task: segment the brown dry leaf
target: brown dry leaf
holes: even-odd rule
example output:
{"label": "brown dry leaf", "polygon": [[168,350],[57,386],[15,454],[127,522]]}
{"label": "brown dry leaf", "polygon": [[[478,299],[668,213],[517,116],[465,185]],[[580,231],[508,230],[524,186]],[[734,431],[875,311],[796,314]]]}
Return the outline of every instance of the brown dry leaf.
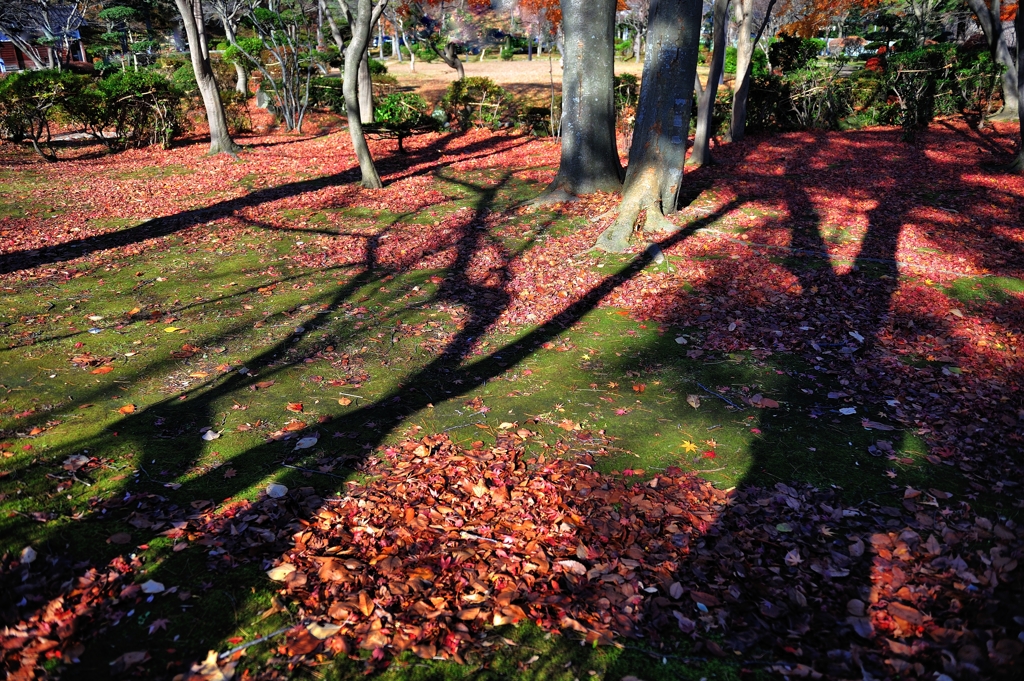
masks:
{"label": "brown dry leaf", "polygon": [[287,404],[286,409],[287,411],[297,413],[303,413],[303,404],[300,402],[293,402]]}
{"label": "brown dry leaf", "polygon": [[375,610],[375,604],[365,591],[360,591],[358,595],[358,606],[361,612],[368,618]]}
{"label": "brown dry leaf", "polygon": [[639,393],[643,393],[646,389],[646,384],[641,383],[639,384],[634,384],[632,387],[633,391]]}
{"label": "brown dry leaf", "polygon": [[91,371],[90,373],[100,375],[109,373],[113,371],[115,367],[108,365],[104,365],[106,366],[101,366]]}
{"label": "brown dry leaf", "polygon": [[237,470],[233,468],[229,468],[224,471],[223,478],[228,479],[234,478],[237,474]]}
{"label": "brown dry leaf", "polygon": [[113,535],[111,535],[107,540],[108,543],[120,545],[127,544],[131,543],[132,539],[131,534],[124,532],[120,532]]}
{"label": "brown dry leaf", "polygon": [[300,420],[292,420],[287,423],[282,429],[283,431],[288,432],[293,432],[300,431],[306,428],[307,424]]}
{"label": "brown dry leaf", "polygon": [[342,397],[338,399],[338,403],[342,406],[348,406],[352,403],[352,399],[346,397]]}
{"label": "brown dry leaf", "polygon": [[118,412],[124,415],[133,414],[136,410],[136,406],[133,404],[128,404],[119,408]]}

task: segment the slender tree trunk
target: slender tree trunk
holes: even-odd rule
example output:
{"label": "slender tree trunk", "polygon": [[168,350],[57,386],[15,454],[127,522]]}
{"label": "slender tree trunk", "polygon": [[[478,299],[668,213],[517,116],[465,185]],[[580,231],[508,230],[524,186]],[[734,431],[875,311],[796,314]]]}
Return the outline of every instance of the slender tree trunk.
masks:
{"label": "slender tree trunk", "polygon": [[401,51],[401,44],[399,40],[399,36],[397,30],[394,30],[392,37],[393,41],[392,50],[392,57],[396,58],[399,63],[403,63],[403,57]]}
{"label": "slender tree trunk", "polygon": [[325,0],[320,0],[319,4],[321,12],[326,18],[333,42],[341,54],[344,55],[345,47],[343,37],[339,27],[334,17],[330,12],[328,8]]}
{"label": "slender tree trunk", "polygon": [[726,49],[726,24],[730,0],[715,0],[713,8],[713,49],[710,62],[708,81],[699,97],[696,132],[694,144],[689,160],[690,165],[703,166],[711,163],[710,140],[712,133],[714,106],[724,66],[724,57]]}
{"label": "slender tree trunk", "polygon": [[408,38],[405,32],[403,32],[402,37],[403,43],[407,46],[409,50],[410,64],[410,70],[414,72],[416,63],[416,56],[415,51],[408,41]]}
{"label": "slender tree trunk", "polygon": [[741,0],[737,5],[738,17],[740,21],[740,34],[738,38],[736,75],[730,125],[730,141],[735,142],[742,140],[745,134],[746,113],[752,72],[753,50],[758,43],[769,21],[771,12],[777,0],[769,0],[765,12],[765,16],[754,37],[751,36],[753,7],[753,0]]}
{"label": "slender tree trunk", "polygon": [[362,124],[374,123],[372,81],[368,65],[369,55],[368,51],[364,51],[358,65],[358,91],[360,118]]}
{"label": "slender tree trunk", "polygon": [[443,52],[437,50],[432,41],[428,41],[428,44],[435,54],[445,62],[447,66],[457,71],[457,79],[461,80],[465,78],[464,66],[457,54],[457,46],[450,42],[446,44]]}
{"label": "slender tree trunk", "polygon": [[1002,23],[1000,17],[1000,0],[988,0],[990,4],[986,5],[986,0],[968,0],[968,4],[978,20],[988,43],[989,48],[994,59],[1005,67],[1001,76],[1002,91],[1004,106],[997,115],[1001,117],[1011,118],[1017,116],[1020,100],[1018,94],[1017,72],[1016,65],[1008,47],[1002,29]]}
{"label": "slender tree trunk", "polygon": [[197,0],[174,0],[180,13],[187,36],[191,60],[198,87],[203,100],[210,131],[210,154],[226,153],[234,155],[240,150],[229,134],[225,113],[210,63],[201,3]]}
{"label": "slender tree trunk", "polygon": [[[248,81],[248,72],[244,65],[236,58],[234,65],[236,72],[236,91],[248,97],[249,96]],[[221,20],[225,33],[227,39],[230,44],[235,44],[236,42],[234,27],[228,19],[222,16]]]}
{"label": "slender tree trunk", "polygon": [[351,22],[352,36],[345,57],[343,88],[346,106],[348,125],[353,146],[360,166],[362,187],[379,190],[383,186],[375,167],[364,136],[360,114],[360,103],[358,85],[360,65],[366,53],[373,16],[383,10],[386,0],[379,0],[378,6],[374,7],[372,0],[358,0],[356,13]]}
{"label": "slender tree trunk", "polygon": [[561,134],[562,140],[560,164],[557,176],[536,202],[547,203],[567,200],[573,197],[600,191],[619,191],[623,176],[615,139],[615,111],[613,91],[615,0],[561,0],[564,40],[562,47],[563,71]]}
{"label": "slender tree trunk", "polygon": [[663,216],[676,211],[682,184],[693,92],[699,46],[702,6],[702,0],[652,0],[648,18],[647,46],[636,120],[622,200],[616,221],[599,236],[596,246],[602,250],[620,252],[626,249],[642,212],[646,211],[645,230],[651,232],[673,231],[678,229]]}

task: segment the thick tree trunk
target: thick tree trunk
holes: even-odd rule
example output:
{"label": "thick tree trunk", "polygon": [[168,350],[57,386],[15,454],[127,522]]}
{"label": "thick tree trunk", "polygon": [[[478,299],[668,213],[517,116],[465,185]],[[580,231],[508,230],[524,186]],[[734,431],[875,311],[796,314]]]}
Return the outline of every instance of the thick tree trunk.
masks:
{"label": "thick tree trunk", "polygon": [[673,231],[677,228],[663,216],[676,211],[682,182],[697,61],[700,35],[702,0],[652,0],[648,20],[647,46],[636,120],[622,200],[616,220],[598,239],[596,246],[603,250],[617,252],[625,250],[642,212],[646,211],[645,231],[655,232]]}
{"label": "thick tree trunk", "polygon": [[360,166],[362,187],[378,189],[383,186],[375,167],[364,136],[360,114],[359,81],[360,65],[366,55],[373,15],[379,14],[387,0],[379,0],[379,4],[374,8],[372,0],[358,0],[356,13],[351,22],[352,36],[345,56],[343,89],[346,105],[348,125],[353,146]]}
{"label": "thick tree trunk", "polygon": [[234,155],[239,151],[239,147],[234,143],[229,133],[223,106],[210,63],[201,4],[198,0],[174,0],[180,13],[187,36],[191,60],[199,91],[203,100],[210,131],[210,154],[226,153]]}
{"label": "thick tree trunk", "polygon": [[[1024,101],[1024,38],[1024,12],[1018,7],[1014,23],[1015,31],[1017,36],[1016,47],[1017,54],[1016,67],[1018,101]],[[1016,160],[1011,164],[1010,169],[1019,173],[1024,172],[1024,107],[1018,107],[1018,114],[1019,126],[1021,139]]]}
{"label": "thick tree trunk", "polygon": [[730,0],[715,0],[713,8],[713,48],[709,68],[708,82],[700,94],[698,108],[696,134],[693,148],[688,163],[697,166],[703,166],[711,163],[710,142],[712,132],[714,106],[719,82],[723,72],[726,47],[726,24]]}
{"label": "thick tree trunk", "polygon": [[753,25],[753,0],[741,0],[737,5],[737,19],[740,25],[737,46],[737,57],[736,76],[730,124],[730,141],[735,142],[742,140],[745,135],[746,112],[752,75],[752,62],[753,52],[769,22],[770,14],[777,0],[768,0],[764,17],[755,36],[751,36]]}
{"label": "thick tree trunk", "polygon": [[561,126],[561,154],[558,175],[536,203],[547,203],[567,200],[573,197],[600,191],[619,191],[623,175],[616,144],[613,89],[615,0],[562,0],[564,43],[562,47],[563,69],[563,100]]}
{"label": "thick tree trunk", "polygon": [[1019,108],[1019,101],[1016,65],[1008,47],[1002,29],[1000,14],[999,0],[988,0],[989,4],[984,0],[968,0],[968,4],[978,20],[985,36],[991,53],[994,59],[1005,67],[1001,77],[1004,106],[997,115],[1001,117],[1011,118],[1016,116]]}
{"label": "thick tree trunk", "polygon": [[358,92],[360,119],[362,124],[369,124],[374,122],[372,80],[370,73],[368,64],[369,56],[368,51],[364,51],[358,65]]}

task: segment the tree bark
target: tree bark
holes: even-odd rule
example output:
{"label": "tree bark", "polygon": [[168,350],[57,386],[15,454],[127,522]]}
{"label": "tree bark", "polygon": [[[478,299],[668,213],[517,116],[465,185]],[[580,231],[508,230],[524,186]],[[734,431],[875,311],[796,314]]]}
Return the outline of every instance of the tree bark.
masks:
{"label": "tree bark", "polygon": [[364,134],[360,114],[360,103],[358,85],[360,65],[366,55],[373,15],[379,16],[387,0],[380,0],[375,7],[372,0],[358,0],[355,17],[351,17],[352,37],[346,51],[344,69],[343,92],[345,99],[348,125],[353,146],[360,166],[361,176],[361,185],[366,188],[375,189],[382,188],[382,183],[373,163]]}
{"label": "tree bark", "polygon": [[726,24],[730,0],[715,0],[713,8],[713,49],[710,62],[708,81],[699,97],[696,131],[694,145],[688,162],[692,165],[703,166],[711,163],[710,142],[712,131],[714,107],[719,82],[723,72],[726,47]]}
{"label": "tree bark", "polygon": [[433,42],[428,40],[428,44],[435,54],[444,61],[446,65],[457,71],[457,79],[461,80],[465,78],[464,66],[457,54],[457,46],[450,42],[446,44],[443,52],[437,50]]}
{"label": "tree bark", "polygon": [[561,127],[561,153],[559,169],[554,180],[536,202],[541,204],[568,200],[576,196],[601,191],[618,191],[621,187],[623,173],[616,144],[613,88],[615,0],[561,0],[564,40],[562,48],[563,72],[563,99]]}
{"label": "tree bark", "polygon": [[735,142],[742,140],[745,135],[745,123],[750,84],[752,73],[752,62],[753,52],[769,22],[771,12],[777,0],[768,0],[764,18],[755,36],[751,39],[751,30],[753,26],[753,0],[740,0],[737,10],[740,27],[740,33],[737,43],[737,58],[736,75],[730,125],[730,141]]}
{"label": "tree bark", "polygon": [[[235,59],[234,65],[236,72],[236,91],[248,97],[249,96],[248,81],[248,71],[239,60]],[[236,43],[234,28],[231,23],[227,18],[222,16],[221,21],[228,41],[231,45]]]}
{"label": "tree bark", "polygon": [[1007,45],[1002,29],[1002,23],[1000,17],[1000,0],[988,0],[989,4],[984,0],[968,0],[968,4],[978,20],[985,36],[991,53],[994,59],[1005,67],[1001,77],[1002,91],[1004,106],[996,116],[1010,118],[1017,115],[1020,99],[1018,95],[1017,71],[1016,65]]}
{"label": "tree bark", "polygon": [[642,212],[646,211],[645,231],[655,232],[675,231],[679,229],[663,216],[676,211],[682,183],[700,35],[702,0],[653,0],[650,9],[645,60],[635,126],[622,200],[616,220],[598,238],[596,248],[619,253],[626,249]]}
{"label": "tree bark", "polygon": [[[1016,45],[1017,57],[1016,62],[1017,91],[1018,101],[1024,100],[1024,12],[1019,5],[1014,22],[1015,31],[1017,36]],[[1018,114],[1019,128],[1021,137],[1017,158],[1011,165],[1010,170],[1020,173],[1024,173],[1024,107],[1018,107]]]}
{"label": "tree bark", "polygon": [[229,134],[224,109],[210,63],[201,3],[197,0],[174,0],[186,31],[191,61],[199,90],[203,100],[210,131],[210,154],[226,153],[235,156],[239,150]]}
{"label": "tree bark", "polygon": [[369,124],[374,122],[372,82],[368,64],[369,58],[368,50],[364,50],[363,54],[359,60],[357,77],[358,79],[358,95],[360,119],[362,124]]}

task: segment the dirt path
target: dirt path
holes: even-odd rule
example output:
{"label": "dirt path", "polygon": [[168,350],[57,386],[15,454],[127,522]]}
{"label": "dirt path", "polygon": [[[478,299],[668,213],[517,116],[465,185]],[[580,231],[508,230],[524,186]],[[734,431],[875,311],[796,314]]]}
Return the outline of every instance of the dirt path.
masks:
{"label": "dirt path", "polygon": [[[489,59],[482,62],[475,57],[470,57],[464,63],[466,77],[479,76],[487,77],[516,94],[528,100],[544,103],[548,98],[552,80],[557,88],[561,86],[562,71],[557,57],[549,62],[546,55],[527,62],[522,56],[510,62]],[[417,60],[414,73],[411,69],[408,61],[400,63],[394,60],[387,60],[389,72],[397,78],[401,87],[419,93],[431,102],[439,101],[448,85],[456,79],[456,72],[440,61],[428,63]],[[629,61],[616,61],[616,73],[630,73],[639,77],[642,70],[642,62]]]}

